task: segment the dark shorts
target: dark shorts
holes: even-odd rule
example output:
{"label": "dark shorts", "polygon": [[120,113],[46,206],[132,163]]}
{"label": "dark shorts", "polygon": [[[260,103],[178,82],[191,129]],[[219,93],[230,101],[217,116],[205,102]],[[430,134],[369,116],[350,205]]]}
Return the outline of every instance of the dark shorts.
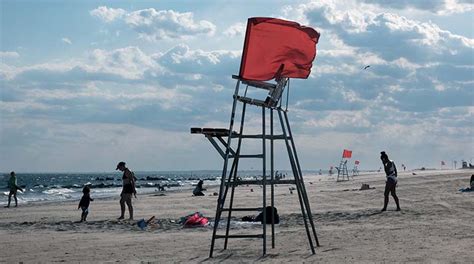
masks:
{"label": "dark shorts", "polygon": [[132,185],[130,184],[126,184],[124,185],[123,186],[122,193],[124,193],[133,194],[135,190],[134,189]]}
{"label": "dark shorts", "polygon": [[385,191],[385,195],[387,195],[391,192],[393,193],[395,192],[397,183],[392,179],[388,178],[386,182]]}
{"label": "dark shorts", "polygon": [[120,202],[123,203],[127,203],[129,205],[133,204],[132,203],[132,194],[130,193],[121,193],[121,197]]}
{"label": "dark shorts", "polygon": [[81,207],[83,213],[88,213],[89,212],[88,207],[82,206]]}

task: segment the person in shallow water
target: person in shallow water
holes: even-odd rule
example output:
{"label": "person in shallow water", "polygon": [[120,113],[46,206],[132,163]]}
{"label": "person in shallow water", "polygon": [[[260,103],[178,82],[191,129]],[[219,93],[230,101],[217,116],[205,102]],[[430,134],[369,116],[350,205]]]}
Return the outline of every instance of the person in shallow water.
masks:
{"label": "person in shallow water", "polygon": [[133,214],[132,195],[136,195],[135,181],[135,177],[132,171],[131,171],[126,167],[126,163],[122,161],[117,164],[116,170],[119,170],[123,172],[122,180],[123,182],[123,186],[121,194],[120,204],[121,208],[121,214],[119,218],[117,219],[124,219],[125,208],[125,204],[127,205],[129,212],[129,219],[133,221]]}
{"label": "person in shallow water", "polygon": [[396,186],[398,181],[397,176],[397,170],[394,162],[388,158],[388,155],[383,151],[382,150],[380,159],[381,158],[387,178],[386,183],[384,195],[384,206],[382,210],[380,211],[386,211],[389,199],[389,194],[390,192],[395,201],[397,207],[397,211],[401,210],[398,197],[396,194]]}
{"label": "person in shallow water", "polygon": [[16,175],[14,171],[13,170],[10,174],[10,177],[8,182],[8,186],[10,190],[8,198],[8,204],[4,207],[8,208],[10,207],[11,199],[12,195],[14,197],[15,203],[15,207],[19,206],[18,205],[17,194],[17,190],[19,190],[23,192],[23,189],[17,185],[17,180]]}

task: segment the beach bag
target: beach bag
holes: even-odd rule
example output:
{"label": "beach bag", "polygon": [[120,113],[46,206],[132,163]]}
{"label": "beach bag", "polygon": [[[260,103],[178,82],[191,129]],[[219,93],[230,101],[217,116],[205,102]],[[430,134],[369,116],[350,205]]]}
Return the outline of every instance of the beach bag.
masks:
{"label": "beach bag", "polygon": [[194,227],[205,226],[209,223],[208,219],[198,212],[197,212],[192,215],[188,216],[185,222],[184,223],[184,227]]}
{"label": "beach bag", "polygon": [[[271,206],[267,206],[265,209],[266,213],[266,224],[271,224],[272,222],[272,215],[274,218],[274,223],[277,224],[279,223],[280,219],[276,208]],[[263,212],[256,217],[254,221],[257,222],[261,222],[263,225]]]}

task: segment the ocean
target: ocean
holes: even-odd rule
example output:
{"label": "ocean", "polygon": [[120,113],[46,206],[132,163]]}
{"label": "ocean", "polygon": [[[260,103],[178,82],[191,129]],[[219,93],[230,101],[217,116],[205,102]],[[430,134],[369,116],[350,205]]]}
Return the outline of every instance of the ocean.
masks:
{"label": "ocean", "polygon": [[[38,202],[73,200],[79,200],[82,195],[82,187],[87,184],[91,186],[91,197],[95,198],[118,197],[122,188],[122,172],[106,172],[104,173],[16,173],[18,185],[25,190],[22,194],[19,190],[17,196],[19,204]],[[172,190],[190,189],[200,180],[204,180],[204,186],[215,185],[220,184],[221,171],[217,170],[206,170],[204,171],[172,171],[150,172],[134,172],[137,179],[137,194],[143,194],[157,192],[161,187],[166,191]],[[0,178],[0,192],[3,198],[0,198],[0,205],[7,205],[9,190],[7,187],[9,177],[9,173],[4,173]],[[261,176],[261,171],[239,171],[239,176],[243,178],[253,178]],[[291,174],[287,171],[281,171],[284,173]]]}

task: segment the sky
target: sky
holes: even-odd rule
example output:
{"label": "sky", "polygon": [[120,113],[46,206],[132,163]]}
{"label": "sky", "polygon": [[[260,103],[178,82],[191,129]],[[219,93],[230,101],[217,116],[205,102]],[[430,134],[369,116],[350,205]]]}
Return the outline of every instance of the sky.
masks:
{"label": "sky", "polygon": [[[222,169],[222,159],[203,136],[189,134],[190,127],[228,127],[235,83],[231,76],[238,73],[246,22],[249,17],[273,17],[294,21],[314,28],[321,34],[317,48],[317,54],[309,79],[292,79],[289,105],[289,116],[302,169],[326,169],[339,163],[344,148],[354,151],[349,166],[359,159],[361,169],[378,169],[380,165],[380,151],[386,151],[399,167],[404,164],[410,169],[423,167],[440,168],[443,160],[451,168],[452,161],[471,160],[474,156],[474,7],[472,0],[387,0],[251,1],[80,1],[0,0],[0,171],[35,172],[94,172],[113,171],[118,161],[125,161],[132,170],[140,171]],[[248,108],[247,131],[258,131],[260,127],[258,108]],[[277,145],[276,169],[289,169],[283,145]],[[260,143],[247,142],[241,151],[256,152]],[[258,162],[241,163],[245,169],[261,169]]]}

